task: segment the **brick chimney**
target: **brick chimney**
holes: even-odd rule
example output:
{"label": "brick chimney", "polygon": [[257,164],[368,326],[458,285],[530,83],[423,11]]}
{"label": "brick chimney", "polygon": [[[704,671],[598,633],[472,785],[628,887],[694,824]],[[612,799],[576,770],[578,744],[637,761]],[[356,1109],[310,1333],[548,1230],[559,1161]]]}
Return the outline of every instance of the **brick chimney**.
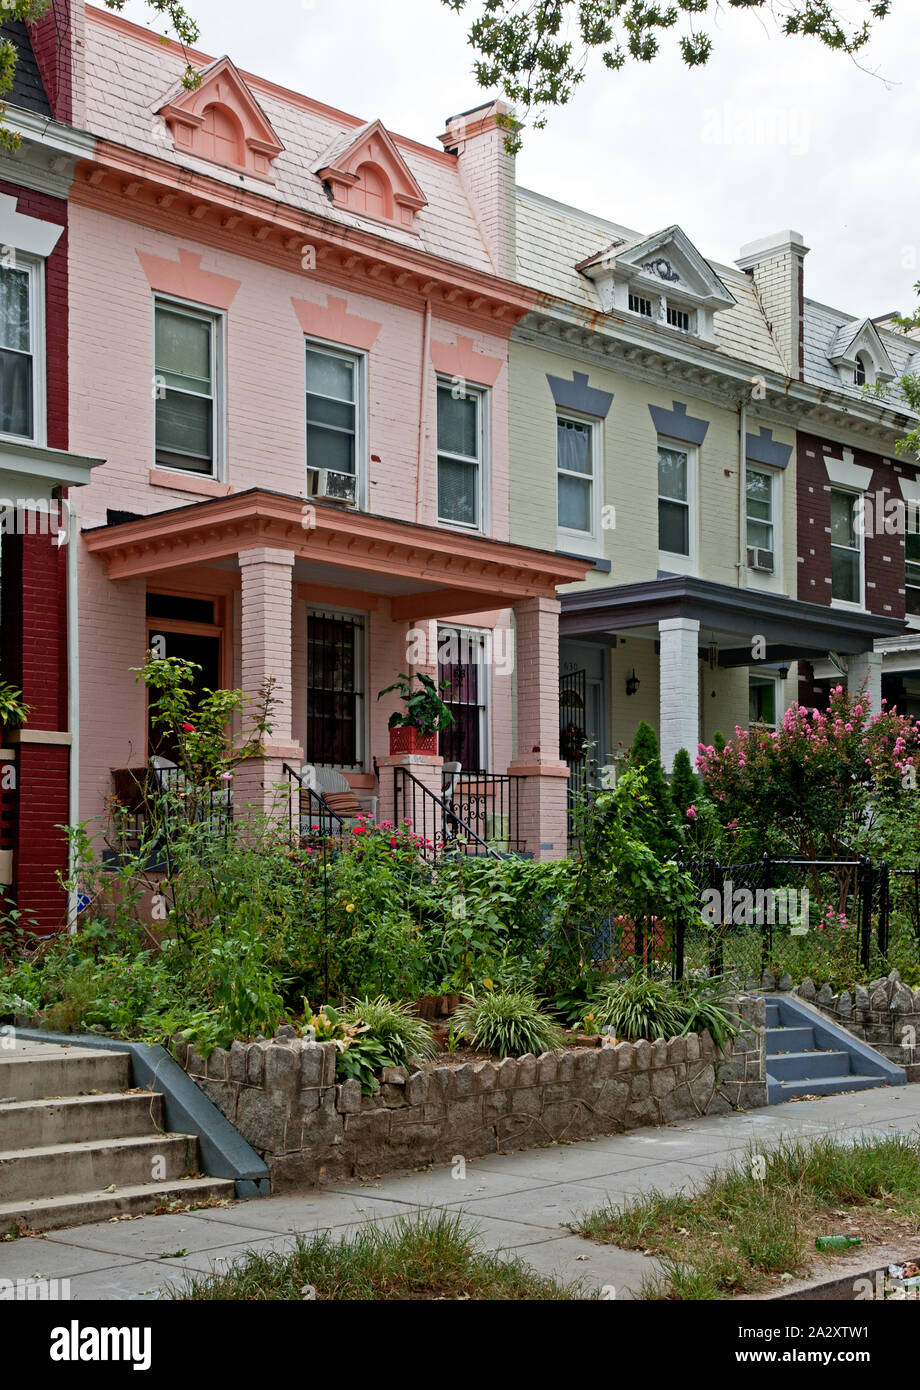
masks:
{"label": "brick chimney", "polygon": [[508,128],[499,125],[496,117],[509,114],[509,109],[503,102],[496,100],[447,119],[445,131],[439,138],[448,152],[456,155],[461,182],[471,205],[496,273],[508,279],[514,278],[516,270],[515,158],[504,149]]}
{"label": "brick chimney", "polygon": [[81,128],[85,127],[85,6],[82,0],[53,0],[46,13],[34,23],[28,25],[29,36],[54,119]]}
{"label": "brick chimney", "polygon": [[789,377],[802,380],[804,365],[803,328],[804,258],[808,251],[800,232],[785,230],[746,245],[742,249],[736,264],[753,278],[761,305]]}

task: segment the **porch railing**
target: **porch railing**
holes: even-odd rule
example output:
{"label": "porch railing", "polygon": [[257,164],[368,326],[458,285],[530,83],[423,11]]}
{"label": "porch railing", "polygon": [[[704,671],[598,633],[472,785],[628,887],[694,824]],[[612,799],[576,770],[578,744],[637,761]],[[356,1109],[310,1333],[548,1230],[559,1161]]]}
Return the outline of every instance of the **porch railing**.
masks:
{"label": "porch railing", "polygon": [[202,789],[189,782],[187,775],[179,767],[146,767],[113,770],[113,810],[117,813],[114,826],[121,847],[129,852],[154,837],[159,841],[167,839],[170,826],[185,821],[206,825],[217,834],[227,835],[232,824],[234,813],[231,784],[217,788]]}
{"label": "porch railing", "polygon": [[444,772],[442,782],[442,797],[452,822],[457,822],[474,831],[478,838],[501,852],[520,853],[521,843],[518,836],[520,795],[520,778],[507,774]]}
{"label": "porch railing", "polygon": [[410,821],[412,830],[419,840],[420,853],[432,862],[447,853],[475,855],[482,854],[501,860],[503,854],[478,833],[443,796],[439,797],[405,766],[394,766],[394,804],[396,821]]}
{"label": "porch railing", "polygon": [[344,819],[331,809],[316,790],[302,781],[300,772],[285,762],[282,767],[288,779],[289,833],[292,844],[313,840],[326,842],[331,838],[340,840],[348,828]]}

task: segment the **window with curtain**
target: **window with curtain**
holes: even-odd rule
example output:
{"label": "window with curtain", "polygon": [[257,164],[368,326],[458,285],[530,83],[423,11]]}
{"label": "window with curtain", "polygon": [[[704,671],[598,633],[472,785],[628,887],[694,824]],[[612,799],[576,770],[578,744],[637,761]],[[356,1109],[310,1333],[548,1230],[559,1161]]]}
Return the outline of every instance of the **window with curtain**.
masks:
{"label": "window with curtain", "polygon": [[321,349],[308,344],[306,352],[307,467],[313,469],[327,469],[352,475],[356,473],[359,388],[359,360],[353,355]]}
{"label": "window with curtain", "polygon": [[155,305],[155,370],[157,379],[156,404],[156,461],[158,466],[208,476],[218,476],[217,444],[217,318],[206,313],[159,301]]}
{"label": "window with curtain", "polygon": [[658,494],[659,550],[684,556],[690,556],[690,457],[688,452],[671,445],[658,444]]}
{"label": "window with curtain", "polygon": [[35,438],[34,383],[34,339],[33,272],[29,267],[2,267],[0,271],[0,433],[30,439]]}
{"label": "window with curtain", "polygon": [[557,472],[558,526],[564,530],[590,534],[594,532],[595,501],[594,494],[594,430],[590,424],[560,416],[557,420]]}
{"label": "window with curtain", "polygon": [[748,548],[763,550],[775,555],[774,480],[771,473],[748,466],[746,474],[746,543]]}
{"label": "window with curtain", "polygon": [[483,393],[466,386],[462,387],[446,382],[439,382],[437,390],[438,506],[439,520],[475,529],[481,527],[483,428]]}
{"label": "window with curtain", "polygon": [[830,495],[831,527],[831,587],[833,599],[855,604],[862,604],[862,537],[858,518],[861,499],[855,494],[832,488]]}

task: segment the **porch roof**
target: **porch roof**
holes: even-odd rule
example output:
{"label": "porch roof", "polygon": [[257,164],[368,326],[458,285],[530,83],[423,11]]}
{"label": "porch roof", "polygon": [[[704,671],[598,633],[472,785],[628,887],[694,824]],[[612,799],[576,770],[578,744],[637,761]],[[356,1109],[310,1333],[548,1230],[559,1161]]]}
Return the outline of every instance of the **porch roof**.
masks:
{"label": "porch roof", "polygon": [[720,645],[736,636],[740,645],[734,650],[729,646],[719,654],[724,665],[743,665],[751,662],[750,642],[756,633],[765,639],[769,658],[793,660],[825,655],[830,651],[851,654],[871,649],[876,638],[893,637],[904,630],[904,621],[871,613],[804,602],[787,596],[746,588],[737,588],[691,577],[671,575],[637,583],[594,588],[563,594],[559,635],[573,637],[654,625],[667,618],[699,619],[700,626],[720,634]]}
{"label": "porch roof", "polygon": [[[250,490],[162,511],[147,516],[83,530],[87,549],[105,560],[111,580],[164,573],[183,567],[224,562],[245,550],[266,547],[288,550],[301,560],[352,576],[359,593],[361,575],[386,576],[393,579],[392,618],[414,621],[506,607],[526,598],[556,596],[556,587],[585,579],[592,562],[457,531],[386,518],[263,489]],[[381,592],[381,584],[375,580],[374,591]]]}

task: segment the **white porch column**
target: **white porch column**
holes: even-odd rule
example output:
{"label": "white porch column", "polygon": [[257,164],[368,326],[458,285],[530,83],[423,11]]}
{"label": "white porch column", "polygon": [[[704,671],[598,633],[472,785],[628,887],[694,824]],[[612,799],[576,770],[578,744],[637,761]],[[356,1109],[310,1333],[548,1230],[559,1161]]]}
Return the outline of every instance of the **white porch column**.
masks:
{"label": "white porch column", "polygon": [[[278,793],[279,784],[287,790],[283,762],[299,769],[303,761],[303,750],[292,731],[292,669],[293,553],[282,549],[262,548],[241,551],[239,558],[242,581],[241,642],[241,683],[245,694],[255,703],[265,682],[272,678],[275,703],[272,713],[272,731],[265,741],[263,758],[242,764],[235,776],[234,799],[238,806],[252,804],[255,808],[269,813],[276,803],[286,818],[288,811],[287,803]],[[251,706],[243,712],[243,733],[251,726]]]}
{"label": "white porch column", "polygon": [[854,695],[864,689],[870,700],[870,709],[873,716],[881,712],[881,699],[882,653],[870,650],[849,656],[847,662],[847,683],[849,694]]}
{"label": "white porch column", "polygon": [[660,693],[659,697],[660,747],[661,762],[666,771],[672,770],[674,757],[680,748],[685,748],[694,761],[700,737],[699,684],[699,619],[674,618],[659,620],[660,658]]}

